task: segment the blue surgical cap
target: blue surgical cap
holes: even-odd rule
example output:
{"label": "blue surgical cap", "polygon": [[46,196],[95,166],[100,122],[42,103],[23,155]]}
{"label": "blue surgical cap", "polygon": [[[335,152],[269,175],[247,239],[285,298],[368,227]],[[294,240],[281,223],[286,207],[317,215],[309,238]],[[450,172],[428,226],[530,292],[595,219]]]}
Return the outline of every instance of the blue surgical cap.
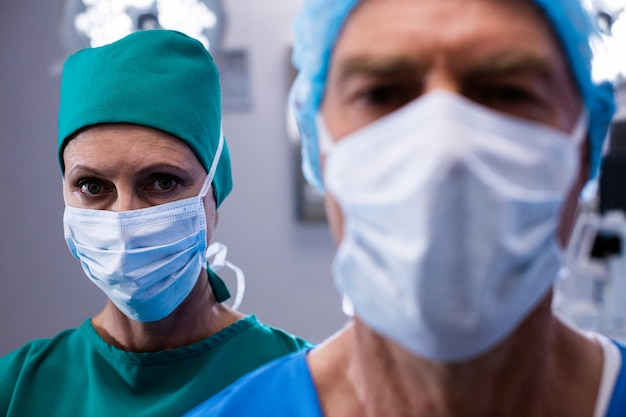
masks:
{"label": "blue surgical cap", "polygon": [[[295,19],[293,26],[295,38],[293,48],[293,64],[299,72],[289,94],[289,102],[298,125],[302,142],[302,168],[306,179],[321,192],[323,188],[320,161],[315,120],[323,97],[332,50],[346,19],[357,4],[359,0],[305,0],[304,5]],[[596,177],[601,161],[603,145],[615,110],[612,84],[608,82],[595,83],[592,78],[592,61],[593,55],[590,43],[593,37],[598,35],[596,26],[579,0],[533,0],[548,20],[560,42],[579,90],[590,116],[588,132],[591,163],[590,178]]]}

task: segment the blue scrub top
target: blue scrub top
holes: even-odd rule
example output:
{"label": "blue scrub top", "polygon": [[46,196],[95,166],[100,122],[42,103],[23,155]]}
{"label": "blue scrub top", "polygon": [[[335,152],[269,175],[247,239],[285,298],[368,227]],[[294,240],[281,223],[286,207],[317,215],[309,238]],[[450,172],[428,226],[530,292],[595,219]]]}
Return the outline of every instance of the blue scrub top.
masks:
{"label": "blue scrub top", "polygon": [[618,341],[614,341],[620,350],[622,358],[622,363],[621,368],[614,386],[613,393],[606,416],[607,417],[622,417],[626,416],[626,346]]}
{"label": "blue scrub top", "polygon": [[[184,417],[317,417],[323,417],[317,394],[306,360],[309,349],[280,358],[245,376],[229,387],[188,413]],[[626,417],[626,346],[620,342],[614,341],[620,350],[622,358],[622,365],[616,381],[608,410],[605,417]]]}
{"label": "blue scrub top", "polygon": [[314,384],[306,361],[307,349],[295,355],[289,355],[274,361],[240,379],[235,383],[185,415],[185,417],[194,417],[207,416],[216,417],[225,416],[258,417],[262,416],[271,417],[323,417]]}

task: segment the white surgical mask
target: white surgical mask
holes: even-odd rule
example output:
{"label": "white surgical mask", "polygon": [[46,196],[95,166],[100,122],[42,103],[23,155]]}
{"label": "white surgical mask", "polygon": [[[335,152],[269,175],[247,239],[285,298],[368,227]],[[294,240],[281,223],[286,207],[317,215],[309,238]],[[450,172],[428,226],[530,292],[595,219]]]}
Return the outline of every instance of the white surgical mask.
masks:
{"label": "white surgical mask", "polygon": [[[125,315],[134,320],[145,322],[157,321],[169,315],[190,293],[207,261],[207,226],[203,200],[210,188],[223,145],[222,136],[213,162],[199,195],[176,201],[143,209],[120,212],[81,209],[66,205],[64,216],[64,231],[67,244],[71,252],[80,262],[87,275]],[[225,248],[219,248],[214,245],[209,246],[211,256],[220,252],[221,267],[225,262]],[[237,273],[238,279],[243,280],[243,274]]]}
{"label": "white surgical mask", "polygon": [[561,252],[556,233],[562,206],[578,172],[578,148],[585,132],[586,112],[572,135],[545,126],[497,113],[451,93],[433,92],[333,144],[320,118],[317,125],[322,151],[326,148],[325,182],[327,190],[339,203],[344,217],[343,237],[332,266],[337,287],[353,304],[356,315],[374,330],[390,338],[416,355],[430,359],[450,362],[467,360],[487,351],[513,331],[547,292],[561,267]]}

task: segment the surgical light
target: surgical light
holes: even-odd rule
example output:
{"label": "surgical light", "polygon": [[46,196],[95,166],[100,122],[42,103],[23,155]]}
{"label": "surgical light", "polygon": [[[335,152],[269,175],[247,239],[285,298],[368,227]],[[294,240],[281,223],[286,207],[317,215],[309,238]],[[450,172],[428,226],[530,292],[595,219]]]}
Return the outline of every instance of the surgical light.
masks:
{"label": "surgical light", "polygon": [[166,29],[177,30],[197,39],[210,51],[214,54],[219,50],[223,34],[224,14],[221,0],[66,0],[63,5],[60,30],[60,35],[68,53],[88,47],[96,47],[113,42],[133,32],[148,29]]}
{"label": "surgical light", "polygon": [[626,13],[623,12],[626,8],[626,0],[586,0],[586,5],[592,15],[596,20],[601,32],[601,38],[599,43],[593,45],[595,54],[594,63],[594,77],[600,80],[613,80],[619,85],[626,85]]}

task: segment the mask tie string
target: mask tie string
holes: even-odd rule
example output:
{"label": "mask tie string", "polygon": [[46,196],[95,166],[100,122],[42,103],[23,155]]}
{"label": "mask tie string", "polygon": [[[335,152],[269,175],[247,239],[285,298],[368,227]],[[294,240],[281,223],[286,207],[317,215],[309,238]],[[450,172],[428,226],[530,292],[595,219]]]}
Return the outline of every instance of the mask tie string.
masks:
{"label": "mask tie string", "polygon": [[245,291],[245,274],[241,269],[226,259],[227,253],[227,246],[219,242],[214,242],[206,249],[206,257],[209,262],[209,265],[213,271],[217,272],[225,266],[235,272],[237,283],[237,290],[234,302],[233,303],[232,308],[236,310],[241,304]]}
{"label": "mask tie string", "polygon": [[220,135],[217,148],[215,154],[214,158],[206,178],[201,189],[199,196],[204,198],[206,196],[211,185],[220,159],[223,148],[224,140],[223,130],[220,126]]}

